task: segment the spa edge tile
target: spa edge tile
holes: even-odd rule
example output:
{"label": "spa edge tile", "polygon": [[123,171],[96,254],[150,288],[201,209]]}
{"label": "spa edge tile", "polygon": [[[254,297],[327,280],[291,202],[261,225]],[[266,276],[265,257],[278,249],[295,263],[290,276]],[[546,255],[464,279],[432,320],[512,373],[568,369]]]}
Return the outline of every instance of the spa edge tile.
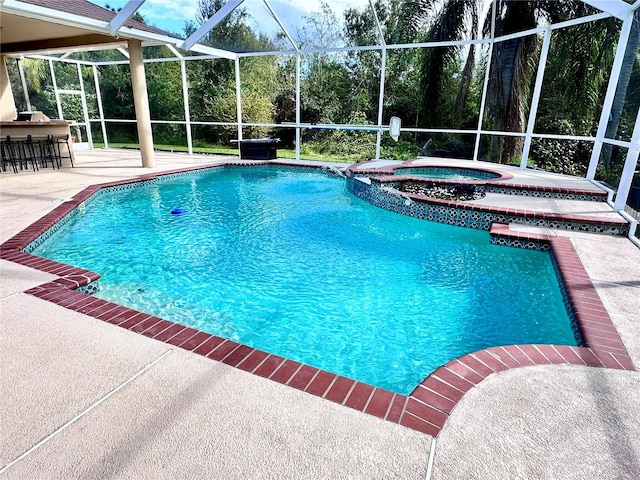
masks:
{"label": "spa edge tile", "polygon": [[336,403],[342,403],[346,399],[347,395],[353,387],[356,382],[354,380],[344,377],[338,376],[333,384],[329,389],[324,396],[325,399],[332,401]]}
{"label": "spa edge tile", "polygon": [[150,316],[143,320],[143,321],[139,322],[131,327],[130,330],[133,332],[139,333],[144,332],[160,322],[162,320],[158,317]]}
{"label": "spa edge tile", "polygon": [[188,340],[192,337],[200,333],[199,331],[188,327],[186,328],[166,342],[167,343],[175,346],[179,346],[182,343]]}
{"label": "spa edge tile", "polygon": [[253,348],[245,345],[239,344],[239,346],[234,350],[230,354],[223,358],[222,362],[228,365],[235,367],[254,351]]}
{"label": "spa edge tile", "polygon": [[410,397],[418,400],[425,404],[429,405],[447,414],[450,413],[456,404],[456,402],[444,396],[423,387],[417,387],[412,393]]}
{"label": "spa edge tile", "polygon": [[164,330],[153,338],[160,341],[165,342],[177,334],[185,328],[183,325],[173,324],[172,326]]}
{"label": "spa edge tile", "polygon": [[373,392],[374,388],[373,386],[360,382],[356,382],[355,386],[349,394],[344,404],[349,407],[363,412]]}
{"label": "spa edge tile", "polygon": [[418,431],[429,435],[435,438],[439,433],[443,425],[435,425],[415,416],[409,412],[405,412],[402,416],[402,418],[399,423],[404,426]]}
{"label": "spa edge tile", "polygon": [[242,360],[236,367],[240,369],[253,374],[254,370],[270,355],[268,353],[263,351],[254,349],[251,353]]}
{"label": "spa edge tile", "polygon": [[546,365],[550,364],[549,360],[536,349],[533,345],[529,344],[523,345],[516,345],[524,353],[537,365]]}
{"label": "spa edge tile", "polygon": [[274,381],[282,384],[286,384],[298,370],[301,366],[301,363],[290,360],[287,359],[279,366],[269,378]]}
{"label": "spa edge tile", "polygon": [[421,419],[422,419],[437,426],[443,426],[448,418],[448,414],[441,411],[431,406],[410,397],[407,402],[403,416],[404,414],[410,413]]}
{"label": "spa edge tile", "polygon": [[419,388],[425,389],[443,396],[455,403],[464,396],[465,392],[458,389],[450,385],[431,375],[429,375],[414,391],[411,395]]}
{"label": "spa edge tile", "polygon": [[435,377],[457,389],[463,392],[469,391],[474,385],[473,383],[457,375],[444,367],[441,367],[431,374],[435,376]]}
{"label": "spa edge tile", "polygon": [[401,418],[408,400],[408,397],[403,395],[395,394],[385,418],[386,420],[394,423],[398,423]]}
{"label": "spa edge tile", "polygon": [[504,347],[489,347],[486,351],[495,357],[509,368],[518,368],[522,366],[519,361],[512,356]]}
{"label": "spa edge tile", "polygon": [[[210,353],[222,343],[225,342],[223,338],[215,336],[211,336],[211,337],[195,349],[192,351],[195,353],[203,356],[207,356]],[[169,323],[171,322],[166,322]]]}
{"label": "spa edge tile", "polygon": [[567,363],[574,365],[585,365],[578,353],[570,346],[554,346],[557,352],[565,359]]}
{"label": "spa edge tile", "polygon": [[374,388],[373,394],[370,399],[368,404],[365,409],[365,413],[381,418],[385,417],[391,405],[394,395],[392,392],[378,388]]}
{"label": "spa edge tile", "polygon": [[531,359],[520,349],[513,345],[508,345],[510,346],[502,347],[523,366],[532,366],[536,363]]}
{"label": "spa edge tile", "polygon": [[226,340],[206,356],[209,358],[217,361],[221,361],[241,346],[239,343],[230,340]]}
{"label": "spa edge tile", "polygon": [[467,354],[459,358],[458,361],[474,371],[481,376],[485,378],[494,373],[495,371],[480,361],[471,354]]}
{"label": "spa edge tile", "polygon": [[478,384],[485,378],[458,360],[453,361],[449,362],[443,367],[468,381],[474,384]]}
{"label": "spa edge tile", "polygon": [[536,347],[540,353],[546,357],[551,364],[563,364],[567,361],[554,349],[552,345],[536,345]]}
{"label": "spa edge tile", "polygon": [[191,351],[195,349],[211,337],[209,333],[198,331],[198,333],[181,343],[179,347],[186,350]]}
{"label": "spa edge tile", "polygon": [[604,364],[593,354],[589,348],[582,347],[578,347],[577,352],[580,358],[586,365],[596,367],[604,367]]}
{"label": "spa edge tile", "polygon": [[277,355],[269,355],[262,363],[253,373],[262,377],[269,378],[273,373],[285,360],[284,358]]}
{"label": "spa edge tile", "polygon": [[126,320],[119,324],[120,327],[129,330],[133,328],[139,324],[142,323],[152,317],[151,315],[145,313],[139,312],[138,314]]}
{"label": "spa edge tile", "polygon": [[596,357],[606,368],[619,369],[624,369],[624,367],[616,358],[616,357],[609,352],[600,350],[591,347],[591,351]]}
{"label": "spa edge tile", "polygon": [[320,396],[324,396],[324,395],[333,382],[337,377],[335,374],[330,373],[326,371],[320,370],[313,380],[309,384],[305,389],[305,391],[314,395]]}
{"label": "spa edge tile", "polygon": [[299,390],[304,390],[319,371],[317,368],[306,365],[302,365],[300,369],[291,377],[287,383],[290,386]]}

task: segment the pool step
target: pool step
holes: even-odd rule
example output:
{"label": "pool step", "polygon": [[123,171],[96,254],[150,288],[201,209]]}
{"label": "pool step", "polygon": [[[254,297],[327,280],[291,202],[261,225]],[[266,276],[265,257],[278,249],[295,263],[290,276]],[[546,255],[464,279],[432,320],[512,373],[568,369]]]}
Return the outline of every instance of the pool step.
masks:
{"label": "pool step", "polygon": [[537,227],[618,235],[628,235],[630,223],[614,211],[604,211],[590,214],[555,211],[525,209],[527,204],[513,206],[515,202],[503,202],[512,208],[484,203],[480,200],[470,202],[447,200],[401,192],[394,192],[394,184],[385,178],[375,177],[365,178],[352,176],[347,179],[347,188],[356,196],[376,206],[398,213],[432,221],[488,231],[494,223],[510,224],[517,223],[533,227]]}
{"label": "pool step", "polygon": [[580,189],[566,188],[547,186],[495,183],[488,181],[483,188],[486,193],[493,193],[534,197],[585,201],[606,202],[608,197],[608,192],[598,189]]}

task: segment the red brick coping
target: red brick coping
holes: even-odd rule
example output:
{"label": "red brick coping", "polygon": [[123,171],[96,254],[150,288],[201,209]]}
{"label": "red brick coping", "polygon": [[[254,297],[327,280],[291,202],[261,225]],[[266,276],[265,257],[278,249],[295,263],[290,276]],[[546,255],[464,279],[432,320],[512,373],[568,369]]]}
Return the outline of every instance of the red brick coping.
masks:
{"label": "red brick coping", "polygon": [[[75,290],[99,278],[99,274],[26,253],[21,251],[65,215],[103,187],[149,180],[158,176],[152,173],[135,179],[90,186],[0,246],[0,258],[58,276],[56,280],[28,290],[25,293],[149,337],[294,388],[436,437],[460,399],[477,384],[495,374],[509,369],[537,365],[582,365],[630,370],[635,368],[611,320],[569,239],[557,237],[548,238],[572,306],[585,347],[546,345],[514,345],[488,348],[465,355],[436,369],[407,396],[398,394],[306,365],[122,306]],[[173,171],[199,170],[208,166]],[[527,235],[520,233],[519,239]]]}

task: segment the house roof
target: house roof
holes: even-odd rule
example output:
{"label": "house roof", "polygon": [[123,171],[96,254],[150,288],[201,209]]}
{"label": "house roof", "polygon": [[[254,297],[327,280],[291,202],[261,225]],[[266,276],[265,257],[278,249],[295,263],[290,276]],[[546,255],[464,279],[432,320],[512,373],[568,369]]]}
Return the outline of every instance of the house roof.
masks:
{"label": "house roof", "polygon": [[[72,14],[104,22],[109,22],[115,17],[116,13],[86,0],[21,0],[21,2]],[[132,19],[128,19],[123,26],[160,35],[172,35],[165,31],[145,24]]]}
{"label": "house roof", "polygon": [[0,14],[0,24],[2,31],[0,38],[0,51],[4,54],[25,54],[97,48],[125,46],[128,39],[138,39],[147,44],[175,43],[175,37],[162,30],[131,19],[127,20],[122,28],[113,34],[108,24],[117,14],[86,0],[4,0]]}

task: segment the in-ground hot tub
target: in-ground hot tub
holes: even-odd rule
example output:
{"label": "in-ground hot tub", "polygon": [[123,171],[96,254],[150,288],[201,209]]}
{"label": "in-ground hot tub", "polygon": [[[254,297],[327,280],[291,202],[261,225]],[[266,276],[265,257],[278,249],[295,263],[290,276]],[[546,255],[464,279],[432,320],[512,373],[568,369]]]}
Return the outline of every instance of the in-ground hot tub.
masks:
{"label": "in-ground hot tub", "polygon": [[402,166],[394,169],[394,175],[403,175],[423,177],[433,179],[437,179],[463,181],[490,180],[497,180],[504,176],[500,173],[481,169],[457,167],[424,166],[418,167],[406,167]]}

